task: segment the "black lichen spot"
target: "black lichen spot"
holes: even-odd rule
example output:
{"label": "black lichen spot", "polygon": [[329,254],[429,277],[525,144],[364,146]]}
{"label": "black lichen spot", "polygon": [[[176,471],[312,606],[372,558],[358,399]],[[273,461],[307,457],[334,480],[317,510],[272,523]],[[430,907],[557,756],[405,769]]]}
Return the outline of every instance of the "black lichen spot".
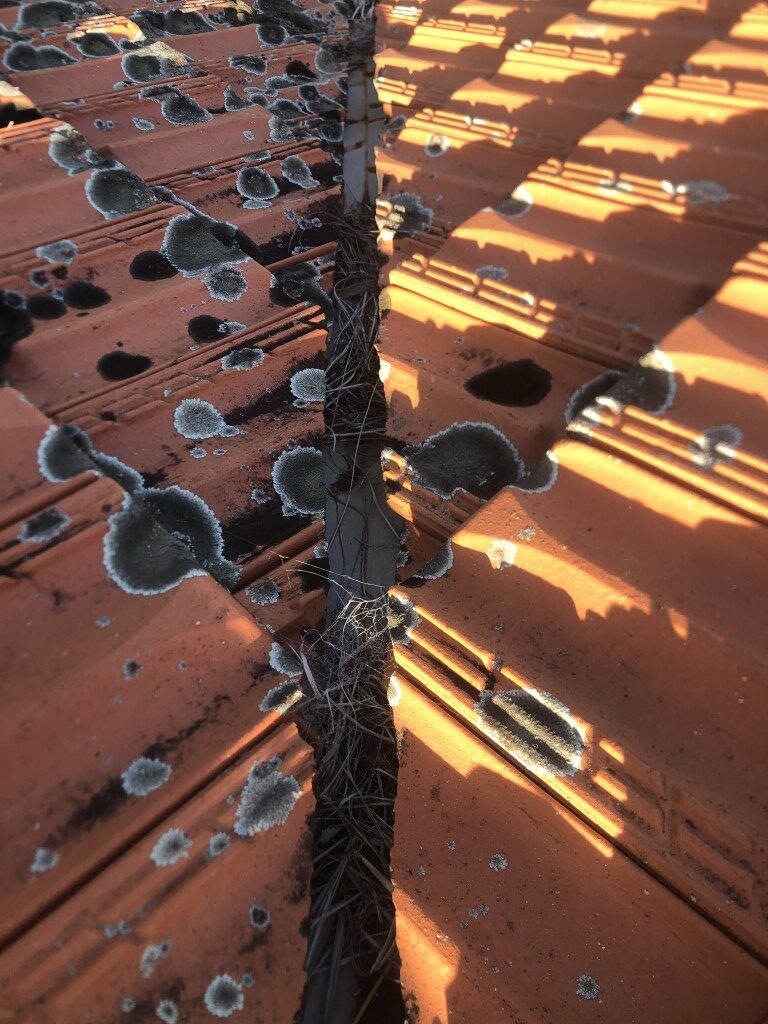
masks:
{"label": "black lichen spot", "polygon": [[192,98],[173,88],[160,86],[145,88],[139,94],[139,99],[153,99],[159,102],[162,115],[172,126],[184,126],[205,123],[213,119],[213,115]]}
{"label": "black lichen spot", "polygon": [[31,334],[33,329],[33,323],[22,298],[15,292],[8,290],[0,290],[0,370],[10,355],[13,347],[16,343]]}
{"label": "black lichen spot", "polygon": [[347,47],[340,43],[327,43],[319,48],[315,56],[315,65],[324,77],[330,77],[346,70],[348,55]]}
{"label": "black lichen spot", "polygon": [[11,72],[22,72],[53,68],[73,64],[75,60],[58,47],[51,45],[43,45],[36,47],[26,42],[14,42],[5,52],[3,59],[5,65]]}
{"label": "black lichen spot", "polygon": [[235,262],[241,262],[247,258],[234,240],[236,230],[232,225],[208,220],[193,214],[180,214],[170,221],[166,230],[161,251],[185,276],[193,276],[218,265]]}
{"label": "black lichen spot", "polygon": [[152,366],[152,361],[148,356],[130,354],[122,350],[118,350],[102,355],[96,365],[97,370],[103,379],[110,381],[122,381],[144,372]]}
{"label": "black lichen spot", "polygon": [[165,255],[158,251],[148,250],[136,255],[129,266],[129,273],[134,279],[142,281],[153,281],[173,278],[179,272]]}
{"label": "black lichen spot", "polygon": [[233,586],[239,574],[238,568],[222,556],[223,540],[220,526],[212,511],[200,497],[175,485],[162,490],[150,488],[126,498],[122,510],[109,518],[109,531],[104,539],[104,561],[109,577],[127,593],[145,595],[158,594],[170,590],[187,578],[208,572],[224,586]]}
{"label": "black lichen spot", "polygon": [[278,25],[258,25],[256,30],[259,40],[265,48],[276,47],[284,43],[288,37],[285,29]]}
{"label": "black lichen spot", "polygon": [[528,407],[536,405],[542,401],[551,390],[552,376],[547,370],[529,358],[504,363],[475,375],[466,382],[465,387],[475,397],[509,407]]}
{"label": "black lichen spot", "polygon": [[428,438],[408,456],[409,472],[418,483],[449,500],[458,489],[463,489],[482,498],[490,498],[506,485],[515,483],[524,470],[522,460],[515,446],[495,427],[488,423],[465,422],[455,424]]}
{"label": "black lichen spot", "polygon": [[478,724],[493,740],[530,770],[542,775],[561,776],[572,776],[579,770],[584,744],[583,737],[574,724],[568,708],[550,694],[534,690],[515,689],[500,691],[484,690],[475,706]]}
{"label": "black lichen spot", "polygon": [[607,394],[610,390],[623,376],[622,370],[607,370],[577,388],[571,397],[565,411],[565,420],[568,425],[579,416],[601,396]]}
{"label": "black lichen spot", "polygon": [[93,207],[107,219],[113,219],[146,209],[156,204],[157,200],[148,185],[137,175],[123,167],[111,169],[98,169],[91,174],[85,185],[86,196]]}
{"label": "black lichen spot", "polygon": [[203,344],[222,340],[228,333],[226,327],[227,321],[210,315],[202,314],[191,319],[187,326],[189,336],[197,343]]}
{"label": "black lichen spot", "polygon": [[27,309],[31,316],[36,319],[45,320],[51,320],[56,319],[66,314],[67,308],[65,304],[59,299],[51,295],[36,295],[31,297],[27,301]]}
{"label": "black lichen spot", "polygon": [[341,109],[341,105],[320,91],[315,85],[309,84],[299,86],[298,93],[300,100],[307,111],[316,115],[321,115],[331,114]]}
{"label": "black lichen spot", "polygon": [[64,290],[63,297],[66,304],[72,308],[83,310],[89,310],[101,307],[111,301],[111,296],[105,289],[88,281],[72,281]]}
{"label": "black lichen spot", "polygon": [[267,909],[254,903],[249,910],[249,919],[252,926],[257,929],[262,930],[266,928],[270,922],[270,915]]}
{"label": "black lichen spot", "polygon": [[99,157],[89,146],[84,136],[70,125],[62,124],[51,132],[49,139],[48,154],[51,160],[59,166],[68,171],[70,175],[89,169],[99,163]]}
{"label": "black lichen spot", "polygon": [[49,279],[46,272],[41,269],[30,272],[29,278],[32,285],[37,288],[43,289],[47,287],[49,283]]}
{"label": "black lichen spot", "polygon": [[235,112],[246,108],[250,105],[249,100],[240,97],[232,85],[227,85],[224,92],[224,107],[226,112]]}
{"label": "black lichen spot", "polygon": [[267,63],[265,59],[259,55],[252,55],[245,54],[241,55],[236,55],[229,58],[229,65],[233,68],[240,69],[246,72],[259,76],[266,74],[267,68]]}
{"label": "black lichen spot", "polygon": [[178,9],[172,9],[165,12],[163,20],[163,28],[171,35],[188,35],[214,31],[211,26],[201,14],[195,11],[189,11]]}
{"label": "black lichen spot", "polygon": [[110,56],[119,53],[120,49],[113,39],[106,33],[102,31],[89,31],[76,40],[76,44],[79,51],[85,56],[89,58],[96,58]]}
{"label": "black lichen spot", "polygon": [[52,27],[76,22],[77,20],[99,15],[104,13],[104,9],[95,2],[70,2],[70,0],[36,0],[36,2],[28,2],[20,7],[16,25],[16,29],[24,29],[28,28],[39,29]]}
{"label": "black lichen spot", "polygon": [[330,119],[324,119],[317,127],[318,136],[324,141],[330,143],[336,143],[341,142],[343,135],[343,127],[340,121],[335,117]]}
{"label": "black lichen spot", "polygon": [[297,59],[293,59],[286,64],[285,71],[286,75],[298,82],[308,82],[317,80],[317,76],[305,62]]}
{"label": "black lichen spot", "polygon": [[676,389],[674,368],[670,360],[662,350],[654,349],[647,353],[611,388],[609,398],[621,405],[633,405],[653,415],[660,415],[668,411],[674,400]]}
{"label": "black lichen spot", "polygon": [[122,71],[130,81],[142,84],[166,77],[172,77],[180,75],[188,71],[191,66],[191,58],[162,42],[155,42],[150,45],[126,54],[121,61]]}

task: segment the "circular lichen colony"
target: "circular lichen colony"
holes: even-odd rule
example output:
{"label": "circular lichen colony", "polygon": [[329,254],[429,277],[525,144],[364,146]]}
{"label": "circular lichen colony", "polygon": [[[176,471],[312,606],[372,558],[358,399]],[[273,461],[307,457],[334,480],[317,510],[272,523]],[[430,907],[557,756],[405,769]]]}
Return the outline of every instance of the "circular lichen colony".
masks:
{"label": "circular lichen colony", "polygon": [[269,172],[262,168],[245,166],[237,174],[236,184],[239,194],[250,202],[268,206],[270,200],[276,197],[279,193],[279,188],[276,181]]}
{"label": "circular lichen colony", "polygon": [[222,369],[226,370],[249,371],[261,365],[264,361],[265,355],[262,349],[256,348],[245,347],[227,354],[226,356],[222,358],[221,365]]}
{"label": "circular lichen colony", "polygon": [[307,368],[294,373],[290,381],[290,390],[297,399],[307,403],[321,403],[325,401],[325,370],[318,368]]}
{"label": "circular lichen colony", "polygon": [[170,765],[158,759],[139,757],[121,775],[123,789],[128,795],[141,797],[145,796],[159,788],[167,782],[173,772]]}
{"label": "circular lichen colony", "polygon": [[239,300],[246,291],[248,286],[245,276],[239,269],[230,265],[223,265],[210,268],[203,273],[203,280],[212,298],[230,302]]}
{"label": "circular lichen colony", "polygon": [[407,457],[409,471],[416,482],[448,500],[459,490],[463,489],[482,498],[490,498],[503,487],[516,482],[524,470],[523,462],[515,446],[496,428],[488,423],[466,422],[455,424],[428,438]]}
{"label": "circular lichen colony", "polygon": [[227,1018],[237,1011],[242,1010],[244,1003],[244,996],[240,986],[230,974],[221,974],[214,978],[207,987],[204,997],[204,1001],[206,1008],[211,1015],[218,1018]]}
{"label": "circular lichen colony", "polygon": [[226,423],[219,411],[210,403],[204,400],[193,398],[182,400],[174,411],[173,419],[175,430],[185,438],[197,440],[207,439],[216,436],[231,436],[232,430]]}
{"label": "circular lichen colony", "polygon": [[234,830],[236,834],[245,837],[251,837],[262,831],[284,824],[301,793],[301,787],[295,778],[283,774],[279,770],[279,760],[274,758],[263,762],[256,762],[252,767],[245,786],[242,790],[235,820]]}
{"label": "circular lichen colony", "polygon": [[157,867],[171,866],[188,857],[192,842],[188,835],[180,828],[170,828],[160,837],[150,853],[150,858]]}
{"label": "circular lichen colony", "polygon": [[283,452],[274,463],[272,477],[275,490],[283,502],[283,511],[285,515],[301,514],[312,515],[324,512],[325,492],[322,454],[317,448],[300,446]]}

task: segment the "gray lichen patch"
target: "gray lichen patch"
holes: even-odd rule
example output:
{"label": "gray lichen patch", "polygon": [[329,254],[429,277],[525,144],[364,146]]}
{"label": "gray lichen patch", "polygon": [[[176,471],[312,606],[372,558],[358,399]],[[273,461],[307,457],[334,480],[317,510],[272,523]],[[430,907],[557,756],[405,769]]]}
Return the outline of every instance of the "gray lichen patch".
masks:
{"label": "gray lichen patch", "polygon": [[274,604],[278,602],[280,598],[280,589],[277,583],[270,579],[263,579],[255,582],[249,585],[245,588],[245,593],[253,604],[264,606]]}
{"label": "gray lichen patch", "polygon": [[549,451],[525,470],[514,484],[516,488],[532,493],[540,493],[551,489],[557,481],[559,472],[559,462],[556,455],[553,451]]}
{"label": "gray lichen patch", "polygon": [[211,837],[208,844],[205,855],[207,859],[213,859],[221,855],[231,844],[231,837],[225,832],[218,832]]}
{"label": "gray lichen patch", "polygon": [[317,448],[300,446],[283,452],[274,463],[272,474],[273,485],[283,504],[283,514],[288,515],[300,514],[311,515],[323,512],[325,504],[325,490],[322,453]]}
{"label": "gray lichen patch", "polygon": [[225,973],[217,976],[211,981],[206,990],[204,997],[204,1004],[211,1015],[218,1018],[228,1018],[234,1013],[243,1009],[244,1003],[244,997],[241,987],[231,975]]}
{"label": "gray lichen patch", "polygon": [[567,707],[549,693],[536,690],[513,689],[500,691],[483,691],[475,705],[478,726],[495,742],[530,770],[543,776],[573,776],[579,769],[584,748],[584,740]]}
{"label": "gray lichen patch", "polygon": [[390,637],[393,644],[400,645],[408,645],[414,630],[419,624],[421,620],[414,608],[413,603],[390,593],[388,600],[387,620]]}
{"label": "gray lichen patch", "polygon": [[254,75],[261,76],[265,75],[267,70],[267,62],[262,56],[253,54],[232,55],[229,59],[229,65],[233,68],[242,70]]}
{"label": "gray lichen patch", "polygon": [[719,463],[729,463],[733,461],[738,447],[742,444],[743,436],[741,431],[732,424],[709,427],[690,445],[692,462],[701,469],[709,472]]}
{"label": "gray lichen patch", "polygon": [[662,182],[662,188],[670,195],[683,197],[687,205],[718,204],[734,198],[731,192],[718,182],[710,180],[692,180],[674,184],[668,181]]}
{"label": "gray lichen patch", "polygon": [[300,684],[296,677],[290,677],[269,690],[260,703],[258,708],[264,713],[284,713],[300,700],[302,695]]}
{"label": "gray lichen patch", "polygon": [[447,540],[417,573],[411,579],[424,580],[435,580],[441,578],[452,568],[454,560],[453,548],[451,542]]}
{"label": "gray lichen patch", "polygon": [[174,411],[173,419],[175,430],[185,438],[197,440],[207,439],[216,436],[232,436],[232,429],[226,423],[219,411],[210,403],[202,399],[193,398],[182,400]]}
{"label": "gray lichen patch", "polygon": [[177,1024],[179,1017],[179,1013],[178,1008],[174,1001],[170,999],[163,999],[157,1005],[155,1009],[155,1016],[165,1024]]}
{"label": "gray lichen patch", "polygon": [[586,974],[581,974],[577,980],[577,985],[575,994],[583,999],[590,1000],[596,999],[600,992],[600,986],[594,978]]}
{"label": "gray lichen patch", "polygon": [[433,491],[443,498],[450,499],[458,490],[463,489],[482,498],[490,498],[504,486],[516,483],[525,468],[516,447],[495,427],[487,423],[465,422],[455,424],[426,439],[420,446],[407,455],[408,471],[417,483]]}
{"label": "gray lichen patch", "polygon": [[161,78],[172,78],[178,75],[182,75],[191,68],[192,58],[165,43],[158,41],[125,54],[121,62],[123,73],[128,80],[142,85],[147,82],[153,82]]}
{"label": "gray lichen patch", "polygon": [[74,261],[78,253],[78,246],[72,241],[68,239],[58,241],[39,246],[35,250],[37,256],[52,264],[64,264],[69,265]]}
{"label": "gray lichen patch", "polygon": [[139,130],[145,132],[155,130],[156,125],[152,120],[144,118],[133,117],[132,120],[133,125]]}
{"label": "gray lichen patch", "polygon": [[142,90],[139,94],[139,99],[152,99],[160,103],[161,114],[168,123],[174,126],[185,126],[205,123],[213,119],[213,115],[194,99],[182,93],[177,89],[165,86],[151,86]]}
{"label": "gray lichen patch", "polygon": [[23,522],[17,536],[19,541],[23,542],[44,543],[52,540],[62,532],[71,521],[69,516],[56,507],[52,507]]}
{"label": "gray lichen patch", "polygon": [[99,168],[92,173],[85,184],[85,193],[91,205],[106,219],[113,219],[146,209],[158,203],[154,193],[144,181],[137,175],[123,167],[107,169]]}
{"label": "gray lichen patch", "polygon": [[269,201],[279,195],[279,188],[276,181],[268,171],[263,168],[246,166],[239,170],[236,181],[236,186],[240,195],[250,202],[244,205],[254,204],[250,208],[266,207],[270,205]]}
{"label": "gray lichen patch", "polygon": [[48,154],[51,160],[60,167],[68,171],[70,175],[92,168],[100,163],[101,159],[88,144],[84,136],[69,124],[61,124],[51,132],[49,139]]}
{"label": "gray lichen patch", "polygon": [[508,279],[509,273],[507,269],[499,266],[489,264],[480,267],[475,270],[476,276],[482,280],[485,279],[501,282]]}
{"label": "gray lichen patch", "polygon": [[171,866],[188,857],[192,842],[190,838],[182,829],[174,827],[169,829],[160,837],[150,853],[150,858],[157,867]]}
{"label": "gray lichen patch", "polygon": [[290,381],[290,390],[297,399],[309,403],[315,402],[320,403],[325,401],[325,370],[317,368],[306,368],[293,374]]}
{"label": "gray lichen patch", "polygon": [[501,871],[506,870],[509,864],[508,858],[503,853],[496,853],[490,858],[489,865],[491,869],[498,872]]}
{"label": "gray lichen patch", "polygon": [[241,793],[235,819],[234,830],[237,835],[249,837],[285,823],[301,793],[301,788],[295,777],[284,775],[279,769],[279,759],[273,758],[266,761],[254,763],[249,774],[246,784]]}
{"label": "gray lichen patch", "polygon": [[139,969],[143,977],[147,979],[152,976],[160,960],[167,957],[170,952],[171,945],[169,939],[157,944],[150,944],[144,949],[139,962]]}
{"label": "gray lichen patch", "polygon": [[218,300],[231,302],[239,300],[246,293],[248,285],[244,274],[234,266],[228,265],[221,265],[206,270],[203,274],[202,279],[211,297]]}
{"label": "gray lichen patch", "polygon": [[290,182],[299,186],[304,189],[308,190],[320,186],[321,183],[315,179],[309,166],[302,158],[296,155],[292,155],[282,160],[280,165],[283,176]]}
{"label": "gray lichen patch", "polygon": [[197,495],[174,485],[163,490],[148,488],[133,496],[127,497],[121,510],[108,518],[109,530],[104,539],[104,564],[110,578],[127,593],[147,596],[166,592],[189,578],[209,573],[225,587],[234,586],[240,572],[238,567],[223,557],[223,537],[220,524],[207,504]]}
{"label": "gray lichen patch", "polygon": [[162,254],[186,277],[194,276],[216,266],[244,261],[248,258],[237,245],[234,239],[236,230],[233,225],[217,222],[194,214],[184,213],[172,218],[167,227],[161,249]]}
{"label": "gray lichen patch", "polygon": [[393,232],[397,236],[409,236],[426,230],[430,227],[435,212],[423,204],[421,198],[415,193],[403,192],[389,198],[391,209],[384,219],[380,222],[380,227]]}
{"label": "gray lichen patch", "polygon": [[268,659],[270,667],[276,672],[293,677],[297,677],[303,674],[303,667],[299,658],[290,650],[277,642],[273,642],[270,650]]}
{"label": "gray lichen patch", "polygon": [[672,407],[676,392],[676,383],[674,367],[668,356],[661,349],[653,349],[641,358],[616,384],[610,391],[609,396],[610,400],[620,406],[633,405],[653,415],[663,415]]}
{"label": "gray lichen patch", "polygon": [[143,487],[143,479],[140,474],[114,457],[96,451],[84,431],[73,425],[56,426],[51,424],[41,440],[37,452],[38,466],[43,477],[51,482],[62,483],[84,472],[90,472],[109,477],[130,493]]}
{"label": "gray lichen patch", "polygon": [[118,44],[105,32],[98,30],[90,30],[85,32],[75,40],[77,48],[82,55],[88,58],[96,58],[115,55],[120,52]]}
{"label": "gray lichen patch", "polygon": [[123,788],[126,794],[132,796],[143,797],[163,786],[169,779],[172,773],[172,766],[158,759],[143,757],[138,757],[121,775]]}
{"label": "gray lichen patch", "polygon": [[226,370],[249,371],[259,366],[264,362],[265,354],[262,349],[254,347],[245,347],[236,350],[228,354],[222,358],[221,365],[222,369]]}
{"label": "gray lichen patch", "polygon": [[40,874],[48,872],[57,866],[60,860],[60,855],[58,851],[47,847],[37,847],[29,868],[30,872],[34,874]]}
{"label": "gray lichen patch", "polygon": [[74,59],[56,45],[41,45],[37,47],[28,42],[17,41],[11,44],[6,50],[3,56],[3,61],[7,69],[13,72],[33,71],[65,66],[76,63]]}

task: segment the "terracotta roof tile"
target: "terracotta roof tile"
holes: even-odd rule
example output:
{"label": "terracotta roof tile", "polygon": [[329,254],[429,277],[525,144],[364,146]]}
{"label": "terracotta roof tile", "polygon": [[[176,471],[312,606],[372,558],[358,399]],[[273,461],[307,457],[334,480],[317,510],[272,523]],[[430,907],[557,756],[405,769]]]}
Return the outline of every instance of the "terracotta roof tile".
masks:
{"label": "terracotta roof tile", "polygon": [[469,1021],[543,1020],[558,1016],[572,1021],[646,1019],[645,1007],[652,1003],[655,1022],[685,1019],[751,1021],[763,1010],[768,995],[766,975],[749,956],[729,942],[633,861],[597,836],[575,816],[407,683],[396,712],[403,731],[394,867],[404,987],[426,1019]]}

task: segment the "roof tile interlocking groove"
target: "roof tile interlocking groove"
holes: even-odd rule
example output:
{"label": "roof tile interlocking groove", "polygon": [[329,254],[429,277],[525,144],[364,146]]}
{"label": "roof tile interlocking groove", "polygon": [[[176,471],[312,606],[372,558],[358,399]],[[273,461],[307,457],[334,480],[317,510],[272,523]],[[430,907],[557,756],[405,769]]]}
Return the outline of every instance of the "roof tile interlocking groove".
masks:
{"label": "roof tile interlocking groove", "polygon": [[[409,557],[398,592],[417,612],[390,690],[403,746],[393,867],[404,987],[413,1019],[520,1020],[756,1021],[768,1008],[765,841],[762,592],[766,569],[766,214],[768,6],[742,2],[424,2],[379,6],[378,92],[392,121],[378,154],[390,310],[379,343],[390,413],[389,501],[409,522]],[[323,551],[313,517],[285,513],[271,473],[281,451],[319,443],[322,406],[297,396],[293,375],[322,365],[323,311],[275,269],[301,262],[328,289],[339,203],[337,56],[308,35],[276,42],[245,3],[171,3],[145,12],[125,3],[73,5],[73,24],[48,23],[42,4],[2,8],[3,114],[13,102],[20,123],[0,129],[2,335],[9,386],[0,390],[3,451],[0,478],[0,685],[4,688],[2,818],[7,836],[0,1020],[71,1021],[151,1018],[210,1021],[212,1005],[286,1021],[299,1003],[308,875],[309,750],[264,697],[293,670],[289,642],[322,615]],[[125,593],[107,573],[104,544],[138,471],[145,487],[195,493],[222,529],[223,557],[236,565],[228,591],[204,571],[151,598]],[[417,447],[458,421],[491,424],[517,451],[507,488],[435,494]],[[260,252],[211,282],[211,238],[197,267],[179,271],[167,227],[185,209],[146,189],[165,188],[213,220],[240,228]],[[303,791],[284,825],[245,839],[232,832],[251,765],[275,757]],[[37,455],[52,425],[81,428],[109,471],[45,479]],[[139,177],[117,195],[95,187],[112,160]],[[130,766],[147,795],[133,796],[123,784]],[[193,399],[213,433],[190,428]],[[174,546],[166,519],[156,536]],[[469,472],[458,446],[452,468]]]}

